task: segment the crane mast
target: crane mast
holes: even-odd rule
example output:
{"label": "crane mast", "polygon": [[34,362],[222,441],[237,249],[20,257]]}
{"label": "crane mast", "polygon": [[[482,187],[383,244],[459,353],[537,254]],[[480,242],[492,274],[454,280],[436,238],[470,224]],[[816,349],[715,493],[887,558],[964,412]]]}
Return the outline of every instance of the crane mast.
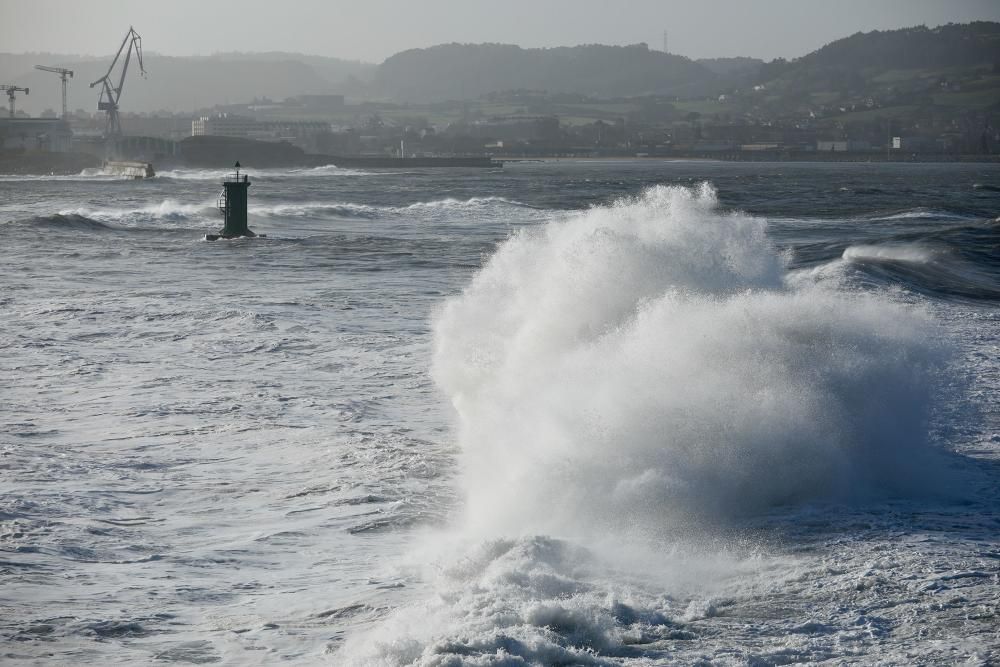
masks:
{"label": "crane mast", "polygon": [[9,100],[9,118],[15,118],[15,98],[17,92],[24,92],[27,96],[29,93],[29,89],[15,86],[15,85],[4,84],[0,86],[0,91],[6,92]]}
{"label": "crane mast", "polygon": [[34,69],[55,73],[60,75],[62,86],[62,118],[66,119],[68,115],[67,104],[67,78],[72,78],[75,73],[71,70],[62,68],[40,65],[36,65]]}
{"label": "crane mast", "polygon": [[[107,120],[105,134],[111,138],[121,137],[121,130],[118,109],[125,78],[132,55],[134,50],[140,69],[140,74],[146,76],[142,60],[141,38],[131,25],[107,73],[101,78],[90,84],[91,88],[101,84],[101,93],[98,104],[98,110],[107,112]],[[121,72],[116,85],[112,77],[118,61],[122,60]]]}

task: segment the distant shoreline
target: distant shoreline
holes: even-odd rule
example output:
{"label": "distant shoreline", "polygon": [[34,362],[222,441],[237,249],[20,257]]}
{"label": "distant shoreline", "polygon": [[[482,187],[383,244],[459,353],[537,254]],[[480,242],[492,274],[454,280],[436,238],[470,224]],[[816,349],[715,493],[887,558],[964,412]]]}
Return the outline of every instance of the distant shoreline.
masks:
{"label": "distant shoreline", "polygon": [[824,164],[835,163],[886,163],[895,164],[918,163],[1000,163],[1000,155],[965,155],[961,154],[947,155],[912,154],[905,157],[893,157],[887,160],[885,156],[878,156],[870,153],[858,154],[827,155],[813,153],[789,154],[767,154],[744,156],[731,154],[712,156],[701,154],[623,156],[619,155],[597,156],[567,156],[493,157],[496,161],[505,163],[585,161],[594,162],[611,161],[712,162],[780,163],[791,162]]}
{"label": "distant shoreline", "polygon": [[[894,157],[887,161],[885,155],[844,153],[835,155],[810,152],[794,154],[763,153],[750,156],[735,154],[709,155],[697,154],[657,155],[581,155],[535,156],[421,159],[417,158],[404,161],[392,158],[378,159],[304,154],[301,160],[271,159],[266,156],[241,160],[247,168],[299,168],[320,166],[331,164],[348,168],[359,166],[382,169],[405,168],[454,168],[466,166],[483,166],[483,162],[492,159],[497,165],[527,163],[588,162],[732,162],[755,163],[805,163],[826,164],[837,163],[904,164],[931,163],[1000,164],[1000,155],[930,155],[912,154],[905,157]],[[99,168],[103,162],[92,155],[77,153],[0,154],[0,175],[62,176],[79,174],[85,168]],[[162,164],[153,163],[154,168],[218,168],[217,164],[170,160]],[[218,164],[228,163],[228,158]]]}

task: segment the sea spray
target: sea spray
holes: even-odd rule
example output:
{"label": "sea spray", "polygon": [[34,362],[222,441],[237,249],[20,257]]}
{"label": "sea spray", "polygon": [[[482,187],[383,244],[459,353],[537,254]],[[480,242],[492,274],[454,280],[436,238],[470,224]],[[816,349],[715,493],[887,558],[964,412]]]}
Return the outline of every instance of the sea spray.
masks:
{"label": "sea spray", "polygon": [[706,184],[697,189],[658,186],[637,197],[516,235],[503,245],[462,294],[445,305],[435,326],[434,376],[454,404],[464,458],[470,531],[561,534],[634,529],[644,534],[700,514],[723,520],[783,503],[911,490],[927,484],[927,422],[936,374],[944,358],[927,317],[874,296],[840,294],[816,288],[792,290],[783,283],[784,263],[765,235],[766,221],[739,213],[721,213],[714,190]]}
{"label": "sea spray", "polygon": [[518,232],[499,248],[465,290],[444,304],[435,322],[434,377],[454,405],[463,457],[465,518],[450,535],[437,535],[421,556],[436,594],[395,611],[369,632],[351,638],[340,654],[348,665],[620,664],[631,659],[669,659],[676,641],[698,640],[699,621],[715,616],[726,598],[798,575],[791,560],[728,545],[719,528],[777,505],[900,493],[924,493],[935,486],[926,426],[939,372],[948,359],[927,316],[879,296],[832,292],[812,285],[794,288],[787,283],[784,262],[767,238],[765,220],[720,210],[712,187],[655,187],[638,196]]}

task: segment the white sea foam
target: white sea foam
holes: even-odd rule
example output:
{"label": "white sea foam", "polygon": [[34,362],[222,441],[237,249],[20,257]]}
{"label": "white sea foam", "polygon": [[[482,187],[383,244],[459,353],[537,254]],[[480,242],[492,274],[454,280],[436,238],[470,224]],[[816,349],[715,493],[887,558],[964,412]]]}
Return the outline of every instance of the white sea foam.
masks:
{"label": "white sea foam", "polygon": [[193,180],[200,181],[205,180],[218,181],[220,182],[226,177],[233,173],[233,169],[200,169],[180,168],[171,170],[163,170],[156,173],[156,178],[168,178],[178,180]]}
{"label": "white sea foam", "polygon": [[[247,168],[243,170],[252,180],[257,177],[266,178],[338,177],[343,176],[374,176],[378,173],[339,167],[332,165],[325,165],[308,168],[293,168],[281,169],[277,168],[261,169]],[[233,168],[217,169],[178,168],[178,169],[165,170],[157,172],[157,177],[179,180],[212,181],[221,181],[233,173]]]}
{"label": "white sea foam", "polygon": [[[348,665],[378,667],[413,665],[612,665],[637,655],[637,646],[695,638],[684,624],[713,615],[720,592],[732,590],[733,582],[774,576],[775,563],[753,557],[738,559],[726,553],[700,554],[695,558],[684,552],[659,552],[654,559],[658,573],[632,577],[622,565],[626,558],[619,549],[614,559],[595,550],[550,537],[532,536],[513,539],[493,539],[474,544],[446,541],[419,556],[434,558],[433,597],[395,611],[369,632],[352,637],[338,657]],[[443,556],[449,550],[462,554]]]}
{"label": "white sea foam", "polygon": [[406,210],[435,209],[461,209],[484,208],[492,206],[505,206],[527,207],[524,203],[502,197],[491,196],[489,197],[475,197],[464,200],[453,198],[447,198],[439,200],[434,200],[426,202],[419,202],[400,208]]}
{"label": "white sea foam", "polygon": [[943,219],[952,220],[962,220],[975,219],[971,216],[946,210],[932,209],[924,207],[917,207],[915,208],[890,214],[877,214],[863,217],[859,219],[876,221],[881,220],[885,221],[906,220],[939,220]]}
{"label": "white sea foam", "polygon": [[843,254],[844,260],[885,260],[914,263],[932,263],[942,250],[920,244],[912,243],[910,244],[874,245],[856,245],[848,247]]}
{"label": "white sea foam", "polygon": [[291,169],[287,173],[293,176],[375,176],[380,173],[348,168],[339,167],[334,164],[298,169]]}
{"label": "white sea foam", "polygon": [[270,215],[285,217],[322,217],[330,215],[352,217],[372,217],[387,209],[378,207],[348,202],[306,202],[293,204],[282,204],[271,206],[251,206],[250,214],[265,216]]}

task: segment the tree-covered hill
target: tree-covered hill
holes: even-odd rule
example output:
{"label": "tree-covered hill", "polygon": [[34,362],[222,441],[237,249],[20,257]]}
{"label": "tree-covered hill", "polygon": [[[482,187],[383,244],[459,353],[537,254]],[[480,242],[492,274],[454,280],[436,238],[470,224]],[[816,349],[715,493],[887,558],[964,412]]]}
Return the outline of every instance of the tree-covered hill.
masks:
{"label": "tree-covered hill", "polygon": [[520,89],[610,97],[651,94],[689,94],[709,89],[718,78],[712,71],[684,57],[651,50],[644,44],[625,46],[590,45],[539,49],[527,49],[507,44],[460,44],[454,43],[423,49],[412,49],[394,55],[379,66],[374,79],[374,90],[381,95],[398,100],[423,101],[475,98],[491,92]]}
{"label": "tree-covered hill", "polygon": [[846,67],[860,69],[909,69],[963,66],[1000,62],[1000,22],[974,22],[967,24],[949,24],[933,28],[921,26],[896,30],[859,33],[835,41],[790,63],[780,60],[774,61],[767,66],[778,73],[789,65],[799,68]]}
{"label": "tree-covered hill", "polygon": [[967,113],[992,114],[1000,111],[1000,23],[977,22],[968,24],[950,24],[934,28],[922,26],[897,30],[860,33],[836,41],[800,58],[788,61],[779,59],[765,64],[756,72],[733,84],[728,93],[727,105],[731,109],[766,117],[840,118],[844,122],[888,116],[895,118],[944,117]]}

